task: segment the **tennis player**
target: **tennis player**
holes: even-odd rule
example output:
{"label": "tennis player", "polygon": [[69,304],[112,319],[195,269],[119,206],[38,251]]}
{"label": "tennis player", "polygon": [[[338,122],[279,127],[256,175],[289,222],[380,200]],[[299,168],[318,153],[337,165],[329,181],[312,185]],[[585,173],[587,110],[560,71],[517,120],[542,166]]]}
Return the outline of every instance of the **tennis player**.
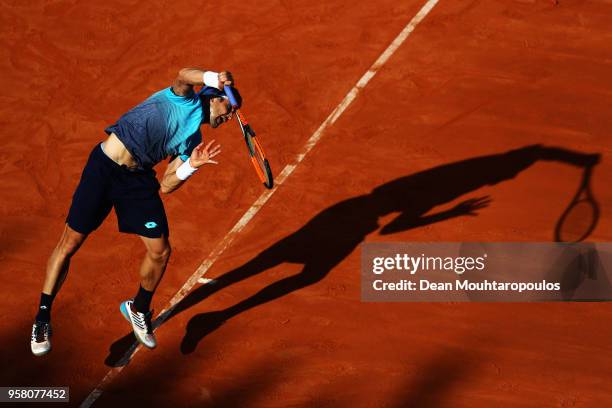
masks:
{"label": "tennis player", "polygon": [[[39,307],[31,332],[31,349],[34,355],[43,355],[51,351],[51,311],[52,303],[67,276],[70,260],[91,232],[96,231],[114,206],[117,217],[119,231],[139,235],[147,251],[140,267],[140,286],[134,298],[121,302],[120,311],[130,323],[137,339],[148,348],[156,348],[156,340],[152,329],[150,305],[154,293],[163,275],[171,253],[167,220],[159,192],[172,193],[204,165],[218,163],[213,159],[221,152],[220,146],[212,140],[204,145],[199,127],[205,123],[215,128],[232,118],[232,108],[223,91],[223,85],[233,86],[233,78],[230,72],[219,73],[192,68],[181,69],[173,85],[154,94],[119,118],[117,122],[106,129],[107,139],[93,148],[74,194],[64,230],[48,261]],[[171,160],[159,183],[152,167],[169,156]],[[194,86],[203,86],[199,93],[194,92]],[[239,94],[235,93],[240,104]]]}

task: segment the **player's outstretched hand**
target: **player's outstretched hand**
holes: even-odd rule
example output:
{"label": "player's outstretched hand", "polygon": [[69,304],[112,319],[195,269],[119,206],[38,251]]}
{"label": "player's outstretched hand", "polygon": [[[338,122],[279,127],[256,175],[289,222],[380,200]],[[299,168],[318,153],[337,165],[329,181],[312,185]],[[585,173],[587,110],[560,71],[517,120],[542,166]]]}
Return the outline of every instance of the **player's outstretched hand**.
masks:
{"label": "player's outstretched hand", "polygon": [[452,210],[455,214],[460,216],[462,215],[473,216],[477,215],[477,211],[488,206],[490,204],[491,200],[488,195],[484,197],[474,198],[466,200],[456,205]]}
{"label": "player's outstretched hand", "polygon": [[197,168],[205,164],[218,164],[217,160],[213,160],[214,157],[221,153],[221,146],[217,144],[213,146],[216,140],[212,140],[205,145],[203,141],[197,146],[193,150],[189,159],[190,165],[193,167]]}

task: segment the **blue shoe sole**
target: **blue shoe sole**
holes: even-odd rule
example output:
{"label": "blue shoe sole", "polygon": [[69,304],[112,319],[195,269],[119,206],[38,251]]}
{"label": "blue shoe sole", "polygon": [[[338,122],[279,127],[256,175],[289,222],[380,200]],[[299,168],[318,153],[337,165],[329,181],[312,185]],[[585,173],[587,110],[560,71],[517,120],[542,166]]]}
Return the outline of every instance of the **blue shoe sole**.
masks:
{"label": "blue shoe sole", "polygon": [[127,301],[120,303],[120,311],[124,318],[131,324],[131,320],[129,316],[129,313],[127,309]]}

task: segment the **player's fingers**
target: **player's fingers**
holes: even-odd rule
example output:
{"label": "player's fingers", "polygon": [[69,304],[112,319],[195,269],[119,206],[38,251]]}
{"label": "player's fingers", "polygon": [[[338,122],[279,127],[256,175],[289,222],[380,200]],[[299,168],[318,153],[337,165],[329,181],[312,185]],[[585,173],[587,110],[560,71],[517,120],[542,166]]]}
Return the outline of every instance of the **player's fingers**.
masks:
{"label": "player's fingers", "polygon": [[213,138],[205,147],[205,151],[206,150],[208,151],[215,141]]}
{"label": "player's fingers", "polygon": [[233,76],[230,71],[226,71],[222,73],[225,74],[221,80],[225,82],[226,85],[230,85],[233,84]]}
{"label": "player's fingers", "polygon": [[205,153],[207,149],[207,146],[204,145],[204,143],[202,143],[196,147],[195,150],[197,154],[201,154],[200,155]]}
{"label": "player's fingers", "polygon": [[214,160],[210,160],[210,158],[207,162],[207,163],[214,164],[218,164],[218,162]]}
{"label": "player's fingers", "polygon": [[212,152],[209,154],[209,158],[215,157],[216,156],[221,153],[221,150],[217,150],[217,151]]}
{"label": "player's fingers", "polygon": [[471,200],[472,205],[473,204],[477,204],[490,203],[491,201],[491,200],[490,196],[484,196],[482,197],[478,197]]}

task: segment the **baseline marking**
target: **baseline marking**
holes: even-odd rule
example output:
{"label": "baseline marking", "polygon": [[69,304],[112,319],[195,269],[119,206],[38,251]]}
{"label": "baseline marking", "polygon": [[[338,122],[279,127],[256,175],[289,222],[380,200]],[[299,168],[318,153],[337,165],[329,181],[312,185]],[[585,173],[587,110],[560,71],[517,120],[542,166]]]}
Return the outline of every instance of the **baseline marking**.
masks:
{"label": "baseline marking", "polygon": [[[235,238],[254,217],[277,189],[288,178],[321,138],[327,127],[332,126],[358,95],[361,89],[363,89],[415,29],[418,24],[427,16],[439,0],[428,0],[425,4],[378,58],[350,91],[307,141],[292,163],[287,164],[276,179],[274,188],[263,192],[233,227],[217,245],[209,255],[173,297],[166,308],[158,315],[154,323],[154,331],[169,317],[174,306],[184,299],[201,278],[203,283],[207,283],[203,277],[222,254],[231,244]],[[120,373],[142,346],[135,342],[119,361],[120,366],[112,368],[104,377],[96,387],[81,404],[80,408],[89,408],[103,392],[105,387]]]}

